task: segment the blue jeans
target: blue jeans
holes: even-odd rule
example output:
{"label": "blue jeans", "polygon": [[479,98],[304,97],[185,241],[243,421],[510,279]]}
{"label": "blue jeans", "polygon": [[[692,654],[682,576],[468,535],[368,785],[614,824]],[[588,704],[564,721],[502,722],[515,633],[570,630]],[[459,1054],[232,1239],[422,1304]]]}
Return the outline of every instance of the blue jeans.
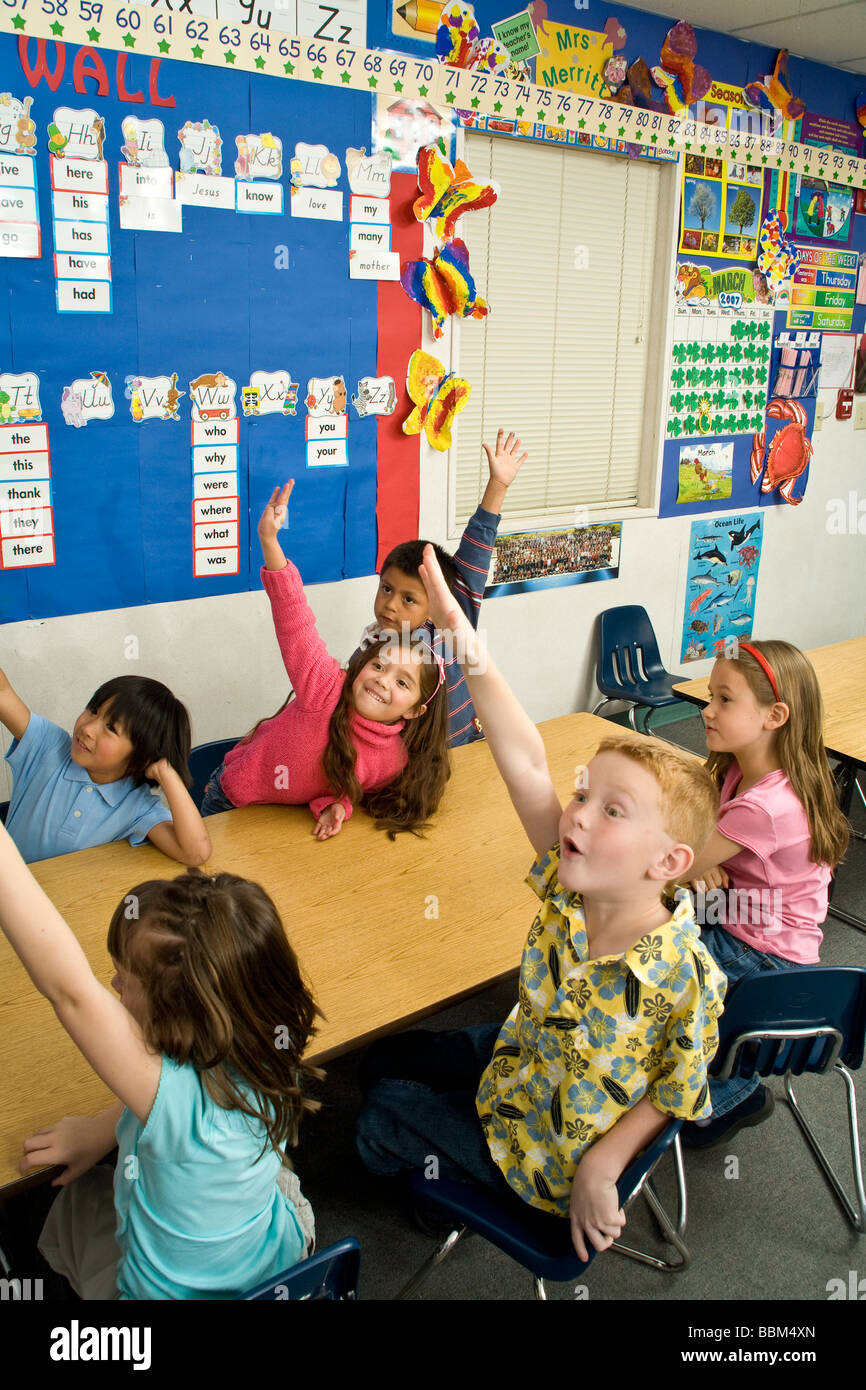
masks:
{"label": "blue jeans", "polygon": [[[701,930],[701,939],[722,972],[727,976],[730,988],[737,982],[763,971],[774,970],[796,970],[804,967],[779,956],[760,952],[721,928],[704,926]],[[716,1081],[710,1078],[709,1091],[714,1119],[724,1115],[741,1103],[758,1088],[760,1079],[733,1077],[726,1081]]]}
{"label": "blue jeans", "polygon": [[501,1196],[514,1195],[490,1154],[475,1106],[475,1096],[501,1030],[500,1023],[438,1033],[416,1030],[375,1042],[361,1065],[360,1080],[366,1096],[357,1126],[356,1141],[361,1158],[371,1173],[390,1177],[405,1170],[422,1169],[429,1177],[480,1183]]}
{"label": "blue jeans", "polygon": [[230,810],[235,809],[234,805],[222,790],[221,779],[224,769],[224,761],[212,773],[208,779],[203,796],[199,813],[204,817]]}

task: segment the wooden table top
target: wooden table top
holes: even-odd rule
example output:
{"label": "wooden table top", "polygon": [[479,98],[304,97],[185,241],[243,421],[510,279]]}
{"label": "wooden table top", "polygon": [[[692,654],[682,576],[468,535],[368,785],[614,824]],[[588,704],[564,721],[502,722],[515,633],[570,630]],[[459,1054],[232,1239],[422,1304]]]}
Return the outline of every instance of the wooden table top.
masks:
{"label": "wooden table top", "polygon": [[[863,707],[866,688],[866,636],[811,650],[806,653],[816,672],[822,694],[825,715],[824,742],[828,752],[836,756],[866,765],[866,714]],[[673,691],[683,698],[702,705],[709,701],[708,676],[676,685]]]}
{"label": "wooden table top", "polygon": [[[325,1017],[309,1053],[320,1061],[418,1019],[516,972],[534,909],[532,891],[522,883],[533,855],[484,741],[454,751],[452,776],[433,828],[423,840],[404,834],[393,843],[358,812],[334,840],[319,844],[312,836],[308,808],[254,806],[212,817],[207,824],[214,847],[208,871],[230,871],[259,882],[272,895]],[[48,1002],[37,993],[7,942],[0,934],[0,1054],[3,1070],[0,1116],[0,1187],[20,1180],[17,1167],[24,1137],[67,1114],[95,1114],[113,1099],[61,1027]],[[105,944],[111,912],[132,887],[150,877],[171,877],[177,867],[151,846],[134,848],[123,842],[36,863],[32,871],[77,935],[98,978],[108,985],[114,971]],[[609,721],[578,713],[541,724],[551,772],[563,802],[571,797],[575,767],[589,760],[601,738],[615,731]]]}

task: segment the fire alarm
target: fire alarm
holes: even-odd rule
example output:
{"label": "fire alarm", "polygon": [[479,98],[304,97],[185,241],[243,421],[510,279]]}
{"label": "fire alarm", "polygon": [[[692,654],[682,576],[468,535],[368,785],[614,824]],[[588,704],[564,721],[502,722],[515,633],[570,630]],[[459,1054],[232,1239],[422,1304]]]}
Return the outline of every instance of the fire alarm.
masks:
{"label": "fire alarm", "polygon": [[836,418],[840,420],[846,420],[851,418],[853,407],[853,389],[845,388],[839,390],[837,398],[836,414]]}

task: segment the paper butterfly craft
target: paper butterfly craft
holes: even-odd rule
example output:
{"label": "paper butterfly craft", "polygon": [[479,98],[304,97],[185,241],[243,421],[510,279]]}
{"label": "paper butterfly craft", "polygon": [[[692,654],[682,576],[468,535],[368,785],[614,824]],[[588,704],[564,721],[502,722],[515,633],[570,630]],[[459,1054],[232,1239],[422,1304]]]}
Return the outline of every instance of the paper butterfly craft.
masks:
{"label": "paper butterfly craft", "polygon": [[774,297],[780,290],[786,281],[795,274],[799,266],[799,258],[795,247],[784,238],[782,222],[777,211],[764,219],[758,238],[759,250],[757,261],[758,270],[766,276],[769,287]]}
{"label": "paper butterfly craft", "polygon": [[660,66],[652,68],[652,77],[657,86],[662,86],[668,107],[673,114],[704,97],[709,90],[712,80],[707,70],[696,64],[697,41],[693,27],[684,21],[680,21],[668,31],[661,50]]}
{"label": "paper butterfly craft", "polygon": [[748,84],[744,89],[744,97],[751,106],[761,109],[774,109],[780,112],[785,120],[795,120],[802,116],[806,109],[805,103],[792,95],[787,84],[786,71],[788,56],[788,50],[781,50],[777,56],[773,72],[764,76],[758,81]]}
{"label": "paper butterfly craft", "polygon": [[452,373],[446,374],[443,364],[432,355],[418,349],[410,357],[407,370],[407,392],[416,407],[402,425],[404,434],[419,434],[424,428],[429,444],[438,451],[443,452],[451,446],[451,426],[455,416],[467,403],[472,388],[468,382]]}
{"label": "paper butterfly craft", "polygon": [[467,211],[491,206],[498,197],[499,189],[496,184],[485,185],[475,181],[465,164],[458,159],[452,167],[435,143],[421,147],[418,156],[418,181],[421,192],[413,205],[415,217],[421,223],[435,218],[435,232],[437,239],[453,240],[457,218]]}
{"label": "paper butterfly craft", "polygon": [[401,284],[407,295],[429,311],[433,319],[433,332],[436,339],[442,336],[446,319],[452,315],[481,319],[488,314],[488,304],[477,295],[474,281],[469,270],[468,250],[463,240],[455,239],[436,252],[431,262],[425,259],[408,263],[401,274]]}
{"label": "paper butterfly craft", "polygon": [[443,8],[440,18],[436,42],[438,59],[448,65],[490,73],[503,73],[511,63],[511,57],[507,49],[494,38],[479,38],[480,31],[471,5],[463,5],[457,0]]}

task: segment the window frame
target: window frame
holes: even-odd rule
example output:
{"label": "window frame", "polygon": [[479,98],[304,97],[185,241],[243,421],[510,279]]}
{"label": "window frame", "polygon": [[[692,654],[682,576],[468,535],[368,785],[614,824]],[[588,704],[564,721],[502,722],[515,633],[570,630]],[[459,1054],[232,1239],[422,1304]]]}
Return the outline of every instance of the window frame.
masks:
{"label": "window frame", "polygon": [[[503,516],[499,534],[516,534],[526,531],[567,530],[579,525],[657,517],[661,485],[666,398],[663,388],[665,367],[669,361],[673,321],[674,289],[682,158],[672,161],[658,161],[659,193],[659,220],[652,274],[654,288],[648,333],[659,342],[659,352],[648,354],[646,384],[647,416],[638,482],[638,502],[631,507],[565,508],[546,515],[528,511]],[[460,428],[459,414],[453,425],[454,441],[445,455],[436,452],[421,435],[421,516],[444,516],[447,542],[458,543],[466,523],[456,517],[457,468],[456,449]],[[485,326],[470,324],[465,327],[458,318],[451,318],[445,336],[437,341],[433,336],[430,317],[423,314],[422,348],[441,358],[448,371],[459,372],[462,331],[484,331]],[[579,147],[566,147],[577,157],[628,158],[622,155]],[[423,255],[431,258],[435,244],[430,227],[425,225]],[[500,133],[472,132],[493,140],[519,138]],[[458,132],[458,157],[464,158],[465,136],[462,126]],[[495,215],[495,207],[489,211],[466,216]],[[530,146],[535,141],[520,141]]]}

